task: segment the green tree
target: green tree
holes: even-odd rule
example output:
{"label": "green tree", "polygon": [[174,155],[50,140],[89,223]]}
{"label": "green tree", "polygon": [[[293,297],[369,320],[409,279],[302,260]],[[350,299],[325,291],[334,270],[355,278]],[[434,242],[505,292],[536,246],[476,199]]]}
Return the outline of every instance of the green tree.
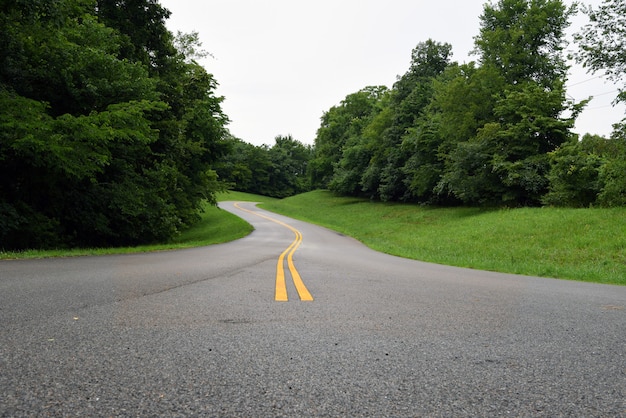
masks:
{"label": "green tree", "polygon": [[171,16],[170,11],[161,6],[157,0],[95,0],[95,9],[99,20],[107,26],[116,30],[122,37],[120,44],[120,58],[142,63],[156,73],[161,72],[178,52],[174,46],[172,33],[166,27],[165,21]]}
{"label": "green tree", "polygon": [[158,100],[155,80],[150,79],[146,70],[142,64],[121,59],[118,55],[121,38],[114,30],[103,25],[91,12],[92,2],[85,0],[60,0],[53,2],[28,2],[20,0],[10,5],[0,17],[4,35],[8,38],[0,47],[3,64],[0,70],[0,82],[22,96],[48,103],[48,113],[54,116],[67,114],[82,115],[105,110],[111,104],[139,99]]}
{"label": "green tree", "polygon": [[[596,10],[590,6],[584,9],[590,19],[590,23],[584,26],[580,32],[574,36],[581,49],[575,55],[578,62],[583,64],[593,73],[604,71],[608,78],[622,85],[615,101],[626,102],[626,88],[623,84],[626,72],[626,57],[624,45],[624,39],[626,35],[626,0],[605,0]],[[626,157],[626,118],[614,125],[614,131],[611,137],[611,141],[616,147],[615,151],[601,168],[599,172],[602,189],[598,197],[598,203],[607,206],[621,206],[626,205],[626,165],[624,161]]]}
{"label": "green tree", "polygon": [[226,188],[237,191],[258,193],[258,190],[252,191],[253,170],[261,165],[257,162],[254,162],[249,159],[250,150],[255,148],[254,145],[250,144],[232,136],[226,136],[225,141],[229,143],[228,147],[231,151],[223,156],[215,165],[215,169],[219,178],[224,184]]}
{"label": "green tree", "polygon": [[363,181],[365,191],[373,197],[379,198],[385,201],[396,200],[406,200],[410,195],[406,187],[406,181],[405,173],[402,168],[410,157],[406,152],[406,148],[402,148],[402,143],[407,131],[415,125],[432,99],[434,81],[450,64],[452,46],[446,43],[439,43],[430,39],[418,44],[412,52],[410,69],[394,84],[389,104],[393,117],[391,124],[371,147],[373,151],[373,155]]}
{"label": "green tree", "polygon": [[[575,36],[575,40],[581,48],[575,55],[578,62],[583,64],[592,72],[604,71],[609,78],[617,82],[623,81],[626,73],[626,57],[624,45],[624,39],[626,35],[626,0],[604,0],[602,4],[596,9],[590,6],[583,8],[590,20]],[[623,86],[617,100],[626,101],[626,93]]]}
{"label": "green tree", "polygon": [[173,201],[183,224],[189,224],[198,219],[198,212],[204,199],[215,204],[215,192],[221,188],[211,167],[229,151],[225,126],[229,121],[220,109],[223,98],[213,95],[218,84],[213,77],[193,59],[203,55],[197,34],[180,34],[176,37],[166,29],[165,21],[170,15],[169,11],[161,6],[156,0],[98,0],[96,9],[99,19],[118,31],[122,39],[120,56],[143,64],[157,83],[156,87],[161,99],[168,104],[168,109],[152,118],[153,125],[159,132],[159,138],[151,147],[152,152],[161,157],[160,170],[170,172],[172,176],[168,199]]}
{"label": "green tree", "polygon": [[[561,1],[545,0],[500,0],[496,6],[486,5],[481,20],[481,30],[476,43],[482,66],[500,76],[505,84],[502,91],[494,91],[493,120],[487,121],[475,136],[451,149],[446,161],[445,172],[438,186],[440,192],[448,192],[468,204],[537,205],[547,190],[548,154],[570,138],[574,119],[582,106],[569,103],[565,100],[564,79],[567,68],[562,53],[564,46],[563,35],[573,8],[566,8]],[[572,111],[573,117],[565,118],[561,116],[567,108]]]}
{"label": "green tree", "polygon": [[480,57],[481,64],[485,66],[493,66],[504,76],[507,84],[512,85],[522,82],[533,81],[546,88],[552,88],[553,82],[565,79],[567,68],[562,52],[565,42],[564,32],[569,25],[569,18],[575,11],[575,5],[567,8],[561,0],[500,0],[495,4],[485,4],[483,13],[480,17],[481,26],[479,35],[475,38],[476,52]]}
{"label": "green tree", "polygon": [[229,139],[232,143],[232,152],[224,157],[216,166],[216,170],[219,176],[231,189],[268,196],[281,198],[290,196],[310,190],[309,179],[307,172],[308,165],[313,155],[313,149],[294,139],[290,134],[286,136],[277,136],[272,147],[266,145],[256,146],[234,138]]}
{"label": "green tree", "polygon": [[551,169],[548,177],[550,181],[549,191],[543,199],[544,204],[556,206],[585,207],[594,205],[607,206],[626,206],[626,182],[623,174],[626,169],[626,134],[617,128],[613,135],[608,139],[599,136],[586,134],[579,142],[576,137],[550,154]]}
{"label": "green tree", "polygon": [[283,198],[310,190],[307,175],[307,166],[312,154],[312,148],[306,146],[300,142],[294,139],[290,134],[286,136],[276,136],[275,143],[269,150],[269,156],[272,163],[272,170],[270,171],[269,182],[269,196]]}
{"label": "green tree", "polygon": [[319,188],[328,188],[343,154],[344,148],[350,138],[359,136],[370,121],[380,110],[380,102],[389,90],[383,86],[375,87],[367,87],[355,93],[350,94],[337,106],[331,107],[322,117],[320,127],[315,138],[314,157],[310,162],[308,171],[312,187]]}
{"label": "green tree", "polygon": [[[5,218],[0,224],[0,239],[5,248],[88,245],[125,245],[166,239],[196,219],[203,199],[210,200],[219,186],[211,166],[227,150],[222,143],[227,120],[220,110],[221,99],[213,95],[215,81],[206,71],[173,48],[171,33],[150,40],[141,48],[156,59],[145,62],[141,57],[126,53],[128,35],[104,24],[100,15],[106,7],[89,0],[18,1],[2,4],[1,24],[4,43],[0,47],[0,162],[0,211]],[[165,28],[158,12],[150,22],[155,28],[133,28],[137,32]],[[126,1],[108,5],[119,8],[120,20],[129,10]],[[160,44],[166,52],[156,52]]]}
{"label": "green tree", "polygon": [[602,188],[598,197],[598,204],[605,206],[626,206],[626,124],[623,123],[615,125],[615,129],[610,140],[612,148],[611,154],[604,165],[599,169],[599,178]]}
{"label": "green tree", "polygon": [[451,151],[460,143],[465,142],[475,137],[483,126],[495,119],[494,109],[498,96],[505,84],[503,78],[491,67],[476,67],[474,63],[459,65],[451,65],[435,81],[432,101],[425,110],[424,114],[404,137],[402,147],[406,149],[410,156],[403,168],[406,178],[406,186],[413,199],[423,202],[442,203],[452,203],[455,199],[441,190],[440,182]]}
{"label": "green tree", "polygon": [[273,164],[270,158],[269,151],[270,147],[266,145],[257,146],[251,145],[248,150],[247,157],[247,162],[251,172],[251,179],[249,188],[247,190],[237,189],[239,190],[272,197],[273,191],[270,184],[270,177],[273,170]]}
{"label": "green tree", "polygon": [[542,198],[545,204],[554,206],[587,207],[595,204],[602,187],[600,179],[600,169],[606,162],[608,157],[617,151],[611,142],[599,136],[585,135],[580,141],[575,137],[554,151],[550,153],[551,168],[548,177],[549,183],[549,192]]}

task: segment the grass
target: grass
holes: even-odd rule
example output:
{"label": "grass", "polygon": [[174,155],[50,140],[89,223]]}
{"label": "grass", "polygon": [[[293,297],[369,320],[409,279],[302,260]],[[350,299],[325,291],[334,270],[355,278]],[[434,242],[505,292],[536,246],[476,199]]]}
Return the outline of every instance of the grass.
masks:
{"label": "grass", "polygon": [[523,208],[517,209],[444,208],[431,208],[405,204],[376,203],[361,199],[337,197],[326,191],[316,191],[277,201],[263,203],[263,208],[296,218],[325,226],[359,240],[375,250],[408,258],[449,265],[510,273],[613,284],[626,285],[626,208],[600,209]]}
{"label": "grass", "polygon": [[[232,241],[248,235],[252,230],[252,226],[237,216],[213,206],[206,204],[199,223],[184,231],[170,242],[151,245],[132,247],[63,249],[55,250],[28,250],[17,252],[6,252],[0,251],[0,259],[23,259],[96,255],[137,253],[181,249],[215,244]],[[270,202],[275,199],[237,192],[226,192],[218,194],[218,201],[234,200],[241,201]]]}
{"label": "grass", "polygon": [[[419,207],[415,205],[379,203],[363,199],[339,197],[325,191],[316,191],[280,200],[237,192],[220,193],[218,200],[251,201],[260,202],[263,208],[327,227],[357,239],[376,250],[408,258],[448,265],[519,274],[622,285],[626,285],[626,208],[600,209],[521,208],[517,209],[444,208]],[[0,259],[114,254],[169,250],[201,246],[231,241],[247,235],[253,228],[246,222],[226,211],[207,205],[201,221],[168,243],[139,247],[42,251],[26,251],[18,253],[0,253]]]}

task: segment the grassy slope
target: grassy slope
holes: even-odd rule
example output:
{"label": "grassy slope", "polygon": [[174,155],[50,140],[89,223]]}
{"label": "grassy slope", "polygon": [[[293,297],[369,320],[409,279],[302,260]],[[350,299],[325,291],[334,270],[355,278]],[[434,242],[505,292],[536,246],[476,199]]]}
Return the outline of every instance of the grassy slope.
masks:
{"label": "grassy slope", "polygon": [[[409,258],[451,265],[504,272],[626,285],[626,208],[604,209],[570,209],[536,208],[488,210],[473,208],[428,208],[411,205],[374,203],[361,199],[335,197],[327,192],[317,191],[281,200],[235,192],[222,193],[217,200],[253,201],[261,202],[263,207],[290,216],[323,225],[356,238],[377,250]],[[230,241],[247,235],[253,228],[244,221],[223,210],[208,206],[200,222],[169,243],[144,247],[47,251],[30,251],[18,253],[0,253],[0,259],[15,258],[32,258],[141,252],[184,248]]]}
{"label": "grassy slope", "polygon": [[336,197],[328,192],[317,191],[290,198],[263,204],[264,208],[325,226],[356,238],[376,250],[405,257],[443,264],[512,273],[626,285],[626,208],[604,209],[579,209],[533,208],[488,210],[475,208],[428,208],[412,205],[376,203],[361,199]]}
{"label": "grassy slope", "polygon": [[[213,206],[207,205],[199,223],[184,231],[171,242],[167,243],[135,247],[113,248],[68,249],[46,251],[32,250],[17,252],[0,252],[0,259],[61,257],[74,256],[132,253],[178,249],[228,242],[248,235],[252,230],[252,226],[237,216]],[[275,199],[248,194],[235,192],[226,192],[217,196],[219,201],[233,200],[242,201],[269,202]]]}

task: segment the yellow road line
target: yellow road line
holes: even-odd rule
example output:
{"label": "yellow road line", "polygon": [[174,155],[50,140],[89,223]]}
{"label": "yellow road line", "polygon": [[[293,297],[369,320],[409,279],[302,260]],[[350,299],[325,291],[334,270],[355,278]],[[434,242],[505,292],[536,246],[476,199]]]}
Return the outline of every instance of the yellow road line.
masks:
{"label": "yellow road line", "polygon": [[313,297],[308,290],[305,285],[293,262],[293,255],[302,241],[302,234],[295,228],[283,222],[265,215],[241,207],[238,202],[233,205],[239,209],[281,225],[291,230],[295,235],[295,240],[291,243],[287,249],[282,252],[278,259],[276,271],[276,280],[275,301],[288,301],[284,268],[284,260],[287,256],[288,267],[293,281],[299,296],[302,301],[313,301]]}

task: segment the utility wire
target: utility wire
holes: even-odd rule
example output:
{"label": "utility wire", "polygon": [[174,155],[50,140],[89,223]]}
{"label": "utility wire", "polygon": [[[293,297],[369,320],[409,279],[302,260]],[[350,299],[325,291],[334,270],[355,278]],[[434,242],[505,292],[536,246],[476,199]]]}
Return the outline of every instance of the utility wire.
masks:
{"label": "utility wire", "polygon": [[614,106],[610,104],[608,105],[601,106],[590,108],[586,108],[585,111],[596,110],[603,109],[611,107],[611,108],[614,107]]}
{"label": "utility wire", "polygon": [[599,75],[588,79],[568,85],[565,87],[567,88],[579,85],[596,79],[604,77],[602,76],[604,75]]}
{"label": "utility wire", "polygon": [[612,94],[619,91],[617,88],[616,90],[615,90],[608,92],[603,93],[594,95],[592,95],[593,98],[602,96],[610,94]]}

